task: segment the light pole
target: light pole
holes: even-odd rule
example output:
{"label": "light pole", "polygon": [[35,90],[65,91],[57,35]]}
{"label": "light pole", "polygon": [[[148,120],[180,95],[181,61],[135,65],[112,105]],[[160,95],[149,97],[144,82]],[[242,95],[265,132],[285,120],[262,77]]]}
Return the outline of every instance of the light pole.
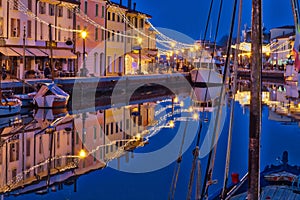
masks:
{"label": "light pole", "polygon": [[81,72],[81,76],[87,76],[86,62],[85,53],[86,55],[85,45],[85,41],[87,36],[87,32],[85,31],[81,31],[81,37],[83,40],[83,67]]}
{"label": "light pole", "polygon": [[138,39],[137,37],[137,41],[139,45],[139,58],[138,62],[139,70],[139,74],[143,73],[142,72],[141,65],[141,52],[142,46],[141,45],[143,40],[141,40],[143,39],[139,37]]}

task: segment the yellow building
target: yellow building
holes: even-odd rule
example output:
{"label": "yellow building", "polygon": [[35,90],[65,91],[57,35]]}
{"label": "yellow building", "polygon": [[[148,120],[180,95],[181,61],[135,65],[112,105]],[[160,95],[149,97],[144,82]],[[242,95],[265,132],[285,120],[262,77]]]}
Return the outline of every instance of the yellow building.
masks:
{"label": "yellow building", "polygon": [[[129,7],[127,13],[126,11],[126,16],[128,24],[126,26],[126,32],[129,37],[126,38],[125,47],[126,51],[125,64],[125,68],[126,74],[136,74],[140,73],[147,74],[153,72],[148,63],[154,62],[157,54],[156,43],[156,33],[153,29],[152,31],[151,28],[147,21],[151,16],[147,14],[140,12],[136,10],[136,3],[133,4],[133,10],[131,7],[131,3],[129,0],[128,4]],[[130,37],[134,37],[135,38],[130,38]]]}
{"label": "yellow building", "polygon": [[124,20],[121,14],[126,12],[127,8],[119,4],[110,2],[112,3],[107,3],[106,18],[106,28],[110,31],[106,31],[106,75],[120,75],[124,74],[124,53],[125,55],[124,46],[124,37],[121,35],[125,33],[125,25]]}

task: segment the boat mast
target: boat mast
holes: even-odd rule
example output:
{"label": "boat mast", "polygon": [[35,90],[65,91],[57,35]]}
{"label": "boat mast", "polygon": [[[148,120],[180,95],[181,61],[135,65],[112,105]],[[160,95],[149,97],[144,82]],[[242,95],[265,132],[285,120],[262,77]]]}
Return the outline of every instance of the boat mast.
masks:
{"label": "boat mast", "polygon": [[249,173],[248,192],[248,200],[255,200],[260,199],[260,176],[259,172],[260,168],[260,148],[261,126],[261,117],[262,113],[261,96],[261,85],[262,55],[262,0],[252,0],[252,28],[251,35],[252,45],[251,49],[252,53],[251,64],[251,89],[250,112],[249,139],[249,152],[248,169]]}
{"label": "boat mast", "polygon": [[295,26],[296,30],[298,28],[299,22],[299,7],[298,0],[291,0],[292,9],[294,18]]}

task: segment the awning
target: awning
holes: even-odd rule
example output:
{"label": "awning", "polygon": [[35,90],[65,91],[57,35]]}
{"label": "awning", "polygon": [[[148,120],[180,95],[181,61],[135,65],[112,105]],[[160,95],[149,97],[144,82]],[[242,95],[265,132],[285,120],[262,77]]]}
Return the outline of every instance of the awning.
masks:
{"label": "awning", "polygon": [[[70,51],[72,50],[57,49],[53,49],[53,58],[56,59],[77,59],[77,56]],[[50,55],[50,49],[45,49],[41,50],[44,51],[50,58],[51,53]]]}
{"label": "awning", "polygon": [[[11,49],[16,52],[20,55],[23,56],[23,48],[13,47]],[[34,56],[34,55],[25,49],[25,56]]]}
{"label": "awning", "polygon": [[[133,58],[138,60],[139,58],[139,54],[129,53],[131,54],[127,54]],[[146,55],[142,54],[141,55],[141,59],[144,60],[151,60],[151,58]]]}
{"label": "awning", "polygon": [[38,57],[48,57],[48,55],[42,51],[36,48],[28,48],[30,49],[25,49],[27,50],[35,56]]}
{"label": "awning", "polygon": [[6,47],[0,47],[0,51],[3,55],[8,56],[21,56],[21,55],[11,49],[12,48]]}

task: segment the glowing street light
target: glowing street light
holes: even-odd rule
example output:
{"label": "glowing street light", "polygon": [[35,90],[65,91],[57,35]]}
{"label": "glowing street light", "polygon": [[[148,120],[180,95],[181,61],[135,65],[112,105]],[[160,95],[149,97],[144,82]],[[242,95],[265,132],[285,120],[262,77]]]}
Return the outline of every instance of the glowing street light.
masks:
{"label": "glowing street light", "polygon": [[198,120],[199,119],[199,115],[196,113],[193,114],[193,119],[196,120]]}
{"label": "glowing street light", "polygon": [[87,76],[86,62],[85,53],[86,55],[85,45],[85,41],[87,37],[87,32],[83,30],[82,32],[81,30],[81,35],[80,33],[82,40],[83,38],[83,66],[81,76]]}
{"label": "glowing street light", "polygon": [[169,121],[169,126],[170,128],[174,128],[175,126],[175,124],[173,120]]}
{"label": "glowing street light", "polygon": [[86,158],[87,156],[87,154],[85,150],[83,149],[81,149],[79,153],[79,158],[82,159]]}

